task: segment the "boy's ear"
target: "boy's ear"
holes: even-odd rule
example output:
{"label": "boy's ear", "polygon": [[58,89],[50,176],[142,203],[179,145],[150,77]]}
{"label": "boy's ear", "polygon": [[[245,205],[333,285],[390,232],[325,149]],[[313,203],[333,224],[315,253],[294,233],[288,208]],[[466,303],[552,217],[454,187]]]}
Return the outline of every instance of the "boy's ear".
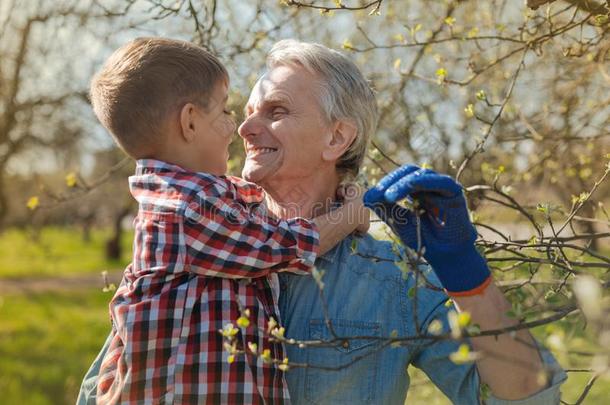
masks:
{"label": "boy's ear", "polygon": [[196,135],[195,126],[196,124],[195,120],[196,110],[196,106],[192,103],[186,103],[180,111],[180,120],[181,134],[183,139],[188,143],[192,142]]}
{"label": "boy's ear", "polygon": [[325,149],[322,153],[322,158],[327,161],[335,161],[339,159],[351,145],[356,137],[357,133],[357,126],[352,121],[344,119],[337,120],[332,126],[331,133]]}

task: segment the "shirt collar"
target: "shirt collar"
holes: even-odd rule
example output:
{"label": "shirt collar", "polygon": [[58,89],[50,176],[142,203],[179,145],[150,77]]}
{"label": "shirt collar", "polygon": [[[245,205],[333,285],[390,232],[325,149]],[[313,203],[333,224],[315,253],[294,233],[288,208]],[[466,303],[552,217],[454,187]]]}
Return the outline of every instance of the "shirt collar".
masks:
{"label": "shirt collar", "polygon": [[352,241],[355,237],[351,234],[345,238],[341,241],[334,247],[323,255],[318,257],[318,259],[327,263],[333,263],[336,261],[342,250],[346,249],[346,248],[351,250],[351,245]]}
{"label": "shirt collar", "polygon": [[[400,257],[404,257],[404,253],[396,253],[391,243],[381,243],[369,234],[362,236],[358,236],[350,234],[325,254],[318,257],[319,260],[329,264],[333,263],[337,261],[342,252],[347,257],[352,256],[354,247],[359,256],[372,260],[376,258],[386,261],[399,261]],[[403,247],[399,246],[397,247],[401,252]]]}
{"label": "shirt collar", "polygon": [[179,166],[167,162],[154,159],[138,159],[136,163],[135,175],[140,175],[163,172],[185,172],[186,170]]}

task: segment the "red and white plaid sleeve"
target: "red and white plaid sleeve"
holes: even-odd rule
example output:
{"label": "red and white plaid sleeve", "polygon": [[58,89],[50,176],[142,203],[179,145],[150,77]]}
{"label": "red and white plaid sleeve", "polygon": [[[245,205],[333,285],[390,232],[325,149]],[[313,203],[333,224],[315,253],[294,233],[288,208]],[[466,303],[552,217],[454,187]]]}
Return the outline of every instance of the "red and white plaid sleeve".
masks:
{"label": "red and white plaid sleeve", "polygon": [[318,252],[319,234],[314,223],[302,218],[284,220],[271,218],[261,214],[253,204],[262,201],[262,191],[248,182],[234,183],[226,179],[226,184],[215,184],[200,191],[185,209],[185,243],[190,264],[189,271],[208,276],[228,278],[254,278],[266,276],[273,272],[286,271],[301,273],[308,273],[313,266]]}

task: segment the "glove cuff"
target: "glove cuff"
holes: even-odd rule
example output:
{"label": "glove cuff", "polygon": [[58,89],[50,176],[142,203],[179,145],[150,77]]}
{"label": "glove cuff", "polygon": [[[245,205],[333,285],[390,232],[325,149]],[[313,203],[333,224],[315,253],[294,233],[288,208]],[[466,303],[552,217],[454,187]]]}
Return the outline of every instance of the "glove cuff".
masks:
{"label": "glove cuff", "polygon": [[446,252],[441,254],[426,255],[427,260],[433,268],[443,287],[447,290],[447,294],[451,296],[469,296],[481,294],[491,282],[492,276],[485,260],[472,244],[466,248],[450,253]]}

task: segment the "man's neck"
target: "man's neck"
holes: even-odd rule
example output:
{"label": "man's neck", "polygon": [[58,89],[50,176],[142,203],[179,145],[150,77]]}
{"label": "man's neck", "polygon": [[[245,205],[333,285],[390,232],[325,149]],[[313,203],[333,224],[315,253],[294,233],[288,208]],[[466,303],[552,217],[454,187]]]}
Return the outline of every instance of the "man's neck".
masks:
{"label": "man's neck", "polygon": [[270,213],[279,218],[293,218],[297,217],[312,218],[329,212],[336,199],[336,190],[339,184],[340,180],[336,172],[330,175],[318,173],[305,178],[296,178],[266,182],[265,184],[260,184],[266,192],[266,205]]}

